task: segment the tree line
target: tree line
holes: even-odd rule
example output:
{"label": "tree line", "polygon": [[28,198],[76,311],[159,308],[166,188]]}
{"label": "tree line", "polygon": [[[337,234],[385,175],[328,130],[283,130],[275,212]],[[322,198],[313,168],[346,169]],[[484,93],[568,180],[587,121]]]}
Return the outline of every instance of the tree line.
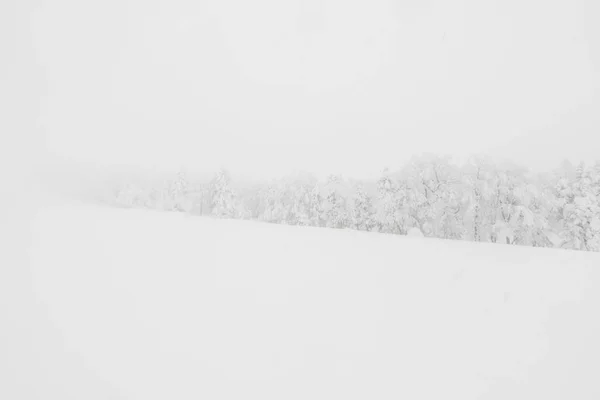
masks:
{"label": "tree line", "polygon": [[131,180],[112,187],[103,201],[122,207],[138,207],[233,219],[248,219],[281,224],[347,229],[404,235],[417,229],[426,237],[593,251],[600,251],[600,161],[591,166],[581,163],[575,166],[567,162],[547,173],[534,173],[518,166],[495,163],[485,158],[474,158],[462,165],[454,164],[449,157],[426,155],[413,158],[397,171],[384,170],[376,180],[357,180],[335,174],[321,181],[310,174],[300,173],[269,181],[254,183],[233,180],[229,172],[222,169],[209,180],[194,179],[182,171],[159,182]]}

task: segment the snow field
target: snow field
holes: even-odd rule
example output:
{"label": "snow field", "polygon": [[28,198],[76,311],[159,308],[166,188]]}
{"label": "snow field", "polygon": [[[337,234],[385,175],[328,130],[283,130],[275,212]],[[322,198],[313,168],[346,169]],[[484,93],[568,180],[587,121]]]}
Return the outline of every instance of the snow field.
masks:
{"label": "snow field", "polygon": [[54,201],[32,216],[28,277],[23,279],[22,306],[20,333],[7,317],[7,338],[20,342],[0,363],[6,373],[5,389],[13,398],[224,399],[401,399],[533,399],[600,399],[600,372],[599,319],[600,256],[593,253],[450,241],[214,219],[168,213],[115,209]]}

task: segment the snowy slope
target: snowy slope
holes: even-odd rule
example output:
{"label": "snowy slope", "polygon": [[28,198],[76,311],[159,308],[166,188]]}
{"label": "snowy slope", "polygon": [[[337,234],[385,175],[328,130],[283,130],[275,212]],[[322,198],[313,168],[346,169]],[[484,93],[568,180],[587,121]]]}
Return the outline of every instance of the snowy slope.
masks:
{"label": "snowy slope", "polygon": [[600,399],[600,258],[599,254],[450,241],[212,219],[149,211],[113,209],[54,201],[31,216],[28,273],[19,275],[10,305],[1,309],[4,357],[0,357],[0,398],[9,399],[327,399],[546,399]]}

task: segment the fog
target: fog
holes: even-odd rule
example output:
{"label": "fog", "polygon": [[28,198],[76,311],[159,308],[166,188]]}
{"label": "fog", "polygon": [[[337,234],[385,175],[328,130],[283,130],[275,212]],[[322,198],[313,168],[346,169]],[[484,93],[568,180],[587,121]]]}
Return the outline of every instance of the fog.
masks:
{"label": "fog", "polygon": [[128,164],[163,169],[214,169],[222,166],[253,176],[280,175],[296,169],[318,173],[339,172],[358,177],[377,173],[384,167],[397,168],[413,154],[427,152],[451,154],[460,158],[477,152],[507,158],[533,168],[551,168],[564,159],[593,161],[600,114],[600,49],[599,6],[594,1],[508,1],[266,0],[173,1],[169,2],[131,0],[87,2],[61,0],[31,3],[11,0],[19,14],[5,60],[13,64],[10,93],[23,100],[17,105],[35,138],[35,146],[44,154],[107,164]]}

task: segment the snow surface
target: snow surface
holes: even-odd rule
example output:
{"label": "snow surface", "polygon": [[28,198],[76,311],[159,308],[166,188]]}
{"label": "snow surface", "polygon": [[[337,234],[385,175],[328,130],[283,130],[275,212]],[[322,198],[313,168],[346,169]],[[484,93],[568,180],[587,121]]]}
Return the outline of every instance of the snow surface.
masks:
{"label": "snow surface", "polygon": [[51,200],[30,216],[27,271],[15,271],[3,294],[7,302],[0,306],[0,399],[330,399],[528,399],[600,399],[600,255],[591,253],[438,240],[349,231],[274,225],[254,222],[221,220],[171,213],[113,209]]}
{"label": "snow surface", "polygon": [[420,229],[415,227],[413,227],[409,229],[407,233],[407,236],[412,237],[424,237],[424,236]]}

